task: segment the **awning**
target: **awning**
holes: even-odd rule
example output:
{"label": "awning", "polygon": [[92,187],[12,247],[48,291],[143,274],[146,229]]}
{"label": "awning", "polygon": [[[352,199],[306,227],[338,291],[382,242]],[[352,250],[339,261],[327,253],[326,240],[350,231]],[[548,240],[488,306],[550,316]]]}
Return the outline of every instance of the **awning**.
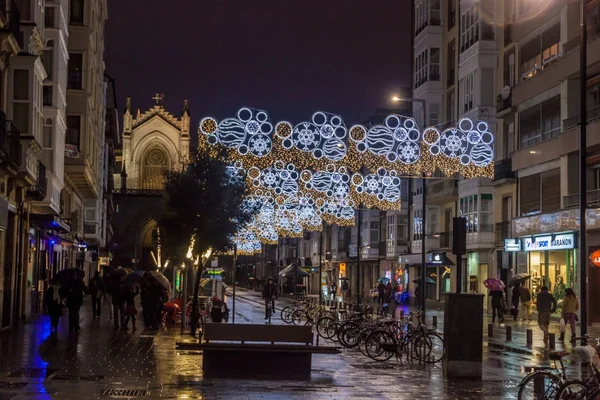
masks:
{"label": "awning", "polygon": [[39,228],[47,230],[53,230],[60,233],[70,233],[71,228],[69,224],[58,216],[49,214],[30,214],[30,220],[31,224]]}
{"label": "awning", "polygon": [[[448,258],[445,252],[430,252],[426,254],[426,266],[430,267],[441,266],[453,266],[456,264]],[[420,265],[422,264],[421,254],[411,254],[407,255],[399,256],[399,261],[401,264],[405,264],[409,266]]]}

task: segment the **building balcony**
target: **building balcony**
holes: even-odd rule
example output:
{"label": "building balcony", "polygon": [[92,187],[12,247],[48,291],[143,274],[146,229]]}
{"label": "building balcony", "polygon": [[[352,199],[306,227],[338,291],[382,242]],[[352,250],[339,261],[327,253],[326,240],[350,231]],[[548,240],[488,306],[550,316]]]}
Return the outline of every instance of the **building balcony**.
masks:
{"label": "building balcony", "polygon": [[400,239],[393,239],[387,240],[386,255],[385,253],[386,258],[394,258],[398,256],[407,252],[409,242],[407,238],[402,238]]}
{"label": "building balcony", "polygon": [[500,118],[512,113],[516,112],[517,107],[513,107],[512,102],[512,94],[509,94],[507,98],[503,98],[502,94],[497,96],[496,113],[496,118]]}
{"label": "building balcony", "polygon": [[[532,146],[518,150],[512,154],[512,170],[517,171],[535,165],[551,161],[571,153],[575,153],[579,151],[579,126],[574,126],[549,140],[543,141]],[[593,120],[588,119],[587,132],[587,143],[588,149],[596,146],[600,146],[600,118]]]}
{"label": "building balcony", "polygon": [[453,179],[446,179],[433,183],[427,184],[427,204],[441,204],[451,202],[456,200],[458,195],[457,181]]}
{"label": "building balcony", "polygon": [[19,177],[24,185],[29,186],[36,185],[38,179],[39,161],[42,150],[39,144],[33,136],[20,137]]}
{"label": "building balcony", "polygon": [[479,224],[476,228],[467,233],[467,249],[471,250],[480,249],[491,248],[495,248],[496,239],[495,232],[495,228],[494,224]]}
{"label": "building balcony", "polygon": [[[526,75],[528,77],[512,88],[512,94],[513,104],[521,104],[528,100],[537,96],[557,86],[562,82],[572,77],[577,77],[579,72],[579,63],[580,53],[578,44],[569,47],[569,41],[563,48],[563,52],[558,57]],[[598,35],[587,42],[587,63],[588,67],[596,65],[600,62],[600,41]]]}
{"label": "building balcony", "polygon": [[4,169],[7,172],[14,175],[18,173],[20,161],[20,133],[12,121],[6,121],[4,112],[0,110],[0,167]]}
{"label": "building balcony", "polygon": [[435,234],[439,237],[439,243],[440,249],[451,249],[453,246],[453,232],[440,232]]}
{"label": "building balcony", "polygon": [[[429,252],[433,250],[440,250],[440,238],[432,235],[431,237],[427,237],[425,245],[426,247],[426,252]],[[422,240],[420,239],[418,240],[413,240],[411,243],[411,253],[422,253]]]}
{"label": "building balcony", "polygon": [[76,157],[70,158],[76,154],[69,154],[69,158],[65,153],[65,173],[85,199],[97,199],[100,191],[98,184],[97,179],[90,161],[83,153],[77,153]]}
{"label": "building balcony", "polygon": [[501,160],[494,162],[494,177],[492,181],[494,185],[501,185],[505,183],[513,183],[516,179],[516,175],[512,168],[512,159],[510,158]]}
{"label": "building balcony", "polygon": [[500,247],[504,246],[504,240],[507,239],[513,238],[512,229],[512,225],[510,221],[505,221],[495,224],[496,242],[496,247]]}
{"label": "building balcony", "polygon": [[[587,191],[586,195],[586,199],[588,207],[600,207],[600,189],[594,189],[596,190]],[[575,193],[567,196],[563,196],[563,208],[571,208],[578,207],[580,202],[579,197],[579,193]]]}
{"label": "building balcony", "polygon": [[39,201],[43,201],[46,197],[47,191],[47,187],[46,168],[44,164],[40,161],[38,161],[37,176],[35,184],[31,186],[27,191],[27,195],[30,199]]}
{"label": "building balcony", "polygon": [[[580,114],[576,114],[563,120],[562,123],[562,130],[565,131],[578,126],[580,123]],[[600,118],[600,105],[588,109],[586,114],[586,118],[588,123],[596,120]]]}

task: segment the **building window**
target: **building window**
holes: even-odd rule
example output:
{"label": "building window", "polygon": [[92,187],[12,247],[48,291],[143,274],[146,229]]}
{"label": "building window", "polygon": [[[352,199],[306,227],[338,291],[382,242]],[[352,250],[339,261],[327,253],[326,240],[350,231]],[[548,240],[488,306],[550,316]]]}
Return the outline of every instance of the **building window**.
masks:
{"label": "building window", "polygon": [[453,39],[447,46],[447,65],[446,69],[447,83],[447,87],[452,87],[455,83],[455,74],[456,70],[455,63],[455,55],[456,51],[455,46],[455,42]]}
{"label": "building window", "polygon": [[169,159],[165,151],[157,147],[154,147],[147,152],[143,162],[142,175],[142,189],[148,189],[159,190],[163,188],[164,184],[164,172],[168,169],[169,163]]}
{"label": "building window", "polygon": [[73,25],[80,25],[80,26],[84,24],[84,0],[70,0],[70,24]]}
{"label": "building window", "polygon": [[47,28],[54,28],[55,26],[55,7],[45,7],[44,20],[44,26]]}
{"label": "building window", "polygon": [[520,146],[523,148],[529,147],[537,143],[551,139],[559,135],[561,131],[560,121],[561,109],[561,104],[560,95],[557,95],[520,113],[519,118]]}
{"label": "building window", "polygon": [[493,209],[493,194],[481,194],[480,199],[479,224],[479,228],[480,232],[494,232]]}
{"label": "building window", "polygon": [[429,48],[430,53],[429,76],[429,80],[434,81],[440,81],[440,48]]}
{"label": "building window", "polygon": [[17,7],[19,11],[21,21],[30,21],[32,20],[31,15],[31,0],[17,0]]}
{"label": "building window", "polygon": [[41,57],[45,70],[47,74],[47,78],[50,80],[54,79],[53,78],[53,49],[45,49],[47,50],[43,50]]}
{"label": "building window", "polygon": [[25,134],[29,133],[29,117],[30,113],[29,94],[30,89],[29,76],[29,70],[14,69],[13,92],[13,121],[20,132]]}
{"label": "building window", "polygon": [[83,76],[82,78],[83,64],[83,54],[79,53],[69,53],[68,72],[68,89],[72,89],[81,90],[82,88]]}
{"label": "building window", "polygon": [[542,213],[549,213],[557,211],[561,209],[560,178],[560,168],[555,169],[524,177],[519,179],[520,193],[520,212],[522,216],[532,215]]}
{"label": "building window", "polygon": [[47,118],[44,122],[43,131],[42,144],[42,148],[47,149],[52,149],[53,145],[53,136],[54,132],[53,125],[53,121],[51,118]]}
{"label": "building window", "polygon": [[439,118],[440,110],[440,104],[435,103],[431,103],[429,106],[428,113],[428,126],[437,126],[440,122]]}
{"label": "building window", "polygon": [[421,0],[415,4],[414,14],[415,16],[415,36],[422,32],[426,27],[430,25],[437,26],[441,25],[441,0]]}
{"label": "building window", "polygon": [[408,237],[408,230],[407,217],[405,216],[398,215],[397,217],[396,232],[396,237],[397,245],[406,245],[406,244]]}
{"label": "building window", "polygon": [[78,151],[80,149],[80,145],[81,123],[81,117],[74,115],[67,115],[67,128],[66,135],[65,144],[76,146]]}
{"label": "building window", "polygon": [[460,210],[461,216],[465,218],[467,222],[467,232],[471,233],[475,233],[479,231],[478,208],[478,195],[472,195],[460,199]]}
{"label": "building window", "polygon": [[381,241],[379,240],[380,234],[380,222],[378,221],[371,221],[370,224],[370,241],[371,245],[377,245]]}
{"label": "building window", "polygon": [[449,0],[447,1],[448,9],[448,22],[447,20],[448,31],[452,29],[455,25],[456,21],[456,1],[458,0]]}
{"label": "building window", "polygon": [[440,79],[439,69],[440,61],[440,53],[439,48],[429,48],[431,49],[426,49],[417,56],[415,60],[415,89],[419,87],[428,81],[439,81]]}
{"label": "building window", "polygon": [[432,208],[428,208],[427,222],[427,228],[426,235],[430,235],[430,236],[438,232],[439,231],[438,226],[438,210],[437,206]]}
{"label": "building window", "polygon": [[462,88],[464,96],[463,99],[463,113],[467,113],[473,109],[474,87],[474,80],[475,72],[472,72],[466,76],[463,80]]}
{"label": "building window", "polygon": [[521,80],[529,79],[538,73],[554,64],[560,55],[560,24],[556,24],[523,45],[520,50],[521,70]]}
{"label": "building window", "polygon": [[418,210],[413,210],[413,239],[414,241],[421,240],[422,238],[422,210],[420,209],[416,209]]}
{"label": "building window", "polygon": [[51,85],[47,85],[43,86],[43,105],[46,106],[52,106],[53,104],[53,86]]}
{"label": "building window", "polygon": [[470,7],[466,8],[466,10],[461,16],[461,33],[460,37],[461,49],[461,53],[468,49],[475,43],[479,40],[479,2],[475,1]]}

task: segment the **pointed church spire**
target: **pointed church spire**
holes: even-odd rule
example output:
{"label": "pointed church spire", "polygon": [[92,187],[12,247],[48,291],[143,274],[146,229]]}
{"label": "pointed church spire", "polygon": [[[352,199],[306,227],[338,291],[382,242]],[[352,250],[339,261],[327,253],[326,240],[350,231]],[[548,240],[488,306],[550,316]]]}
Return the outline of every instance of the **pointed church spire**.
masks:
{"label": "pointed church spire", "polygon": [[131,99],[132,98],[128,97],[126,99],[126,104],[124,112],[126,114],[131,114]]}
{"label": "pointed church spire", "polygon": [[184,100],[184,107],[182,111],[182,116],[185,116],[190,117],[191,115],[190,111],[189,110],[188,104],[188,100]]}
{"label": "pointed church spire", "polygon": [[127,176],[125,164],[125,159],[123,159],[122,164],[122,169],[120,174],[121,178],[121,185],[120,189],[122,193],[125,193],[127,189]]}

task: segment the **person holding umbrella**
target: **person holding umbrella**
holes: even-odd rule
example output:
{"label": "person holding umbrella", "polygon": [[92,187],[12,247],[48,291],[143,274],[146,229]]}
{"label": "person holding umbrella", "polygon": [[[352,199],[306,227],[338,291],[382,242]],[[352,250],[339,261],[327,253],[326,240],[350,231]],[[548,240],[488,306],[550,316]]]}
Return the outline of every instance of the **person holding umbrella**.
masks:
{"label": "person holding umbrella", "polygon": [[504,319],[503,315],[504,301],[504,289],[505,285],[501,280],[493,278],[489,278],[484,281],[484,286],[490,290],[489,295],[491,299],[492,311],[492,322],[495,323],[496,315],[498,315],[499,322],[503,323]]}
{"label": "person holding umbrella", "polygon": [[55,277],[51,279],[49,288],[45,291],[45,302],[47,311],[50,318],[51,324],[51,333],[57,334],[59,319],[62,313],[62,299],[60,293],[60,287],[58,279]]}

